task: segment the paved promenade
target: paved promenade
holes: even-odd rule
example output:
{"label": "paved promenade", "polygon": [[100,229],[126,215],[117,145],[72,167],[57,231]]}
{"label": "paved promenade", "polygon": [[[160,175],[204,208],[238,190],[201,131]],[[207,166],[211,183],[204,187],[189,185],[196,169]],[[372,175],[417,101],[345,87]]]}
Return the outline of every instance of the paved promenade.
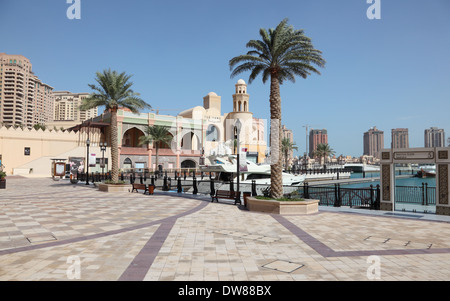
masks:
{"label": "paved promenade", "polygon": [[0,190],[0,280],[112,280],[182,281],[187,280],[266,281],[321,280],[450,280],[450,223],[448,218],[426,215],[400,214],[393,216],[380,211],[365,211],[361,214],[354,210],[321,207],[318,214],[284,216],[250,212],[230,203],[210,203],[209,196],[189,197],[159,193],[151,196],[140,193],[107,193],[99,191],[91,185],[71,185],[67,180],[55,181],[49,178],[37,178],[7,177],[7,190]]}

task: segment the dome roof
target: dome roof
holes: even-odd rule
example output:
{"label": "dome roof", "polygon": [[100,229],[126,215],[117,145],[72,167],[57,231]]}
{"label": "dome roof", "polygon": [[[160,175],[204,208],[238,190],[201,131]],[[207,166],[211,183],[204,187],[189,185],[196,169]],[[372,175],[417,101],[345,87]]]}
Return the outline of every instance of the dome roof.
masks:
{"label": "dome roof", "polygon": [[237,84],[241,85],[245,85],[246,84],[244,80],[243,79],[239,79],[237,83]]}
{"label": "dome roof", "polygon": [[208,96],[216,96],[218,95],[214,92],[210,92],[209,94],[208,92]]}

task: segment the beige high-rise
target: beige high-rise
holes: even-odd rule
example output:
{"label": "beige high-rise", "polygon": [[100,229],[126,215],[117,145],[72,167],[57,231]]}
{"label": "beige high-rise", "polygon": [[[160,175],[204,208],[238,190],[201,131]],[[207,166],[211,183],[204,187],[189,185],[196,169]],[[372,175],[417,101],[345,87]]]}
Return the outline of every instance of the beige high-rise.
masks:
{"label": "beige high-rise", "polygon": [[97,116],[98,110],[97,108],[93,108],[89,110],[80,110],[79,107],[81,104],[83,99],[89,96],[89,93],[72,93],[68,91],[55,91],[54,118],[55,121],[71,121],[82,122],[89,119]]}
{"label": "beige high-rise", "polygon": [[32,65],[28,59],[21,55],[9,55],[5,53],[0,53],[0,122],[5,125],[16,125],[30,128],[37,123],[43,124],[53,120],[53,103],[54,99],[52,87],[42,82],[32,71]]}
{"label": "beige high-rise", "polygon": [[364,133],[363,140],[364,147],[363,149],[363,153],[364,155],[373,156],[379,158],[380,154],[380,152],[384,147],[384,132],[378,129],[374,126],[366,132]]}
{"label": "beige high-rise", "polygon": [[445,134],[444,129],[440,129],[436,127],[432,127],[429,129],[425,129],[424,134],[424,147],[445,147]]}
{"label": "beige high-rise", "polygon": [[391,130],[391,136],[392,140],[391,144],[391,148],[409,148],[409,138],[408,129],[406,128],[397,128]]}

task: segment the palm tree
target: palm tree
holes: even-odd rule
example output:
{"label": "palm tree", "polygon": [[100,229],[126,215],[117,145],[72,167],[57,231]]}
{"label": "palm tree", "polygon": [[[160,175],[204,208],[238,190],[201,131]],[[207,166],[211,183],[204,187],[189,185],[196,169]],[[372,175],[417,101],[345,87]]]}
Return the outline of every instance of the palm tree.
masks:
{"label": "palm tree", "polygon": [[155,166],[158,167],[159,149],[162,144],[166,144],[168,145],[172,142],[173,137],[170,133],[166,127],[158,125],[154,125],[152,126],[148,126],[145,130],[145,136],[141,136],[139,139],[139,145],[148,144],[155,142],[156,154]]}
{"label": "palm tree", "polygon": [[291,142],[290,139],[286,138],[283,138],[281,142],[281,148],[284,155],[285,163],[285,168],[287,171],[288,167],[288,156],[291,150],[298,150],[298,147],[297,147],[295,142]]}
{"label": "palm tree", "polygon": [[300,76],[305,78],[312,73],[321,74],[313,65],[324,67],[326,61],[321,57],[322,52],[314,48],[310,38],[305,35],[303,30],[296,30],[287,24],[288,20],[284,18],[275,29],[268,30],[261,28],[259,32],[262,40],[250,40],[245,47],[253,49],[246,54],[234,57],[229,62],[232,77],[244,72],[251,71],[248,82],[251,83],[260,73],[264,84],[270,77],[270,98],[271,130],[271,151],[276,162],[271,162],[271,189],[272,197],[277,198],[281,197],[283,193],[282,180],[282,169],[281,158],[275,154],[281,154],[281,109],[280,86],[283,82],[287,80],[295,83],[295,76]]}
{"label": "palm tree", "polygon": [[320,158],[324,157],[324,165],[325,163],[325,158],[336,153],[335,152],[328,144],[318,144],[316,150],[314,151],[314,155]]}
{"label": "palm tree", "polygon": [[86,110],[100,106],[105,106],[105,110],[108,110],[111,114],[111,177],[113,182],[117,184],[119,175],[118,164],[118,139],[117,116],[117,112],[120,107],[126,107],[134,113],[138,113],[139,110],[152,107],[139,97],[139,93],[134,92],[131,88],[133,84],[130,80],[131,76],[123,72],[119,74],[117,71],[112,71],[109,69],[102,72],[96,72],[96,77],[95,79],[98,85],[90,84],[88,85],[94,92],[84,99],[80,107],[81,110]]}

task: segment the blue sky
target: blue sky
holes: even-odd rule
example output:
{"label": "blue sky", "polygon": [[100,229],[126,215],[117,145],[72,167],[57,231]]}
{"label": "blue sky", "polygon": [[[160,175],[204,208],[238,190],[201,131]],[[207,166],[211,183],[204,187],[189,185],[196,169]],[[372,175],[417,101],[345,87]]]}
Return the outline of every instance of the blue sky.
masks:
{"label": "blue sky", "polygon": [[[248,79],[248,73],[231,79],[228,62],[232,57],[245,53],[247,40],[259,38],[259,29],[275,27],[285,17],[297,29],[304,29],[316,48],[322,51],[327,64],[320,75],[312,75],[306,79],[298,78],[295,84],[286,82],[281,88],[283,124],[294,131],[294,138],[301,154],[305,151],[305,126],[328,129],[330,146],[339,154],[358,156],[363,152],[363,133],[373,126],[385,131],[385,147],[390,147],[391,129],[399,127],[409,128],[411,147],[423,147],[423,130],[434,125],[445,129],[448,138],[450,134],[450,0],[381,0],[381,20],[368,20],[366,12],[370,5],[364,0],[280,0],[276,1],[256,0],[185,0],[159,1],[137,0],[81,0],[81,19],[69,20],[65,14],[70,5],[64,0],[0,0],[0,52],[23,55],[30,59],[35,73],[44,81],[58,90],[68,90],[74,92],[90,92],[87,83],[93,83],[95,72],[109,68],[133,74],[134,89],[154,108],[160,108],[162,113],[173,114],[177,112],[162,109],[182,110],[202,104],[202,97],[213,90],[222,97],[222,112],[231,111],[234,85],[239,78]],[[269,84],[263,85],[261,77],[249,86],[250,108],[255,117],[269,119]]]}

